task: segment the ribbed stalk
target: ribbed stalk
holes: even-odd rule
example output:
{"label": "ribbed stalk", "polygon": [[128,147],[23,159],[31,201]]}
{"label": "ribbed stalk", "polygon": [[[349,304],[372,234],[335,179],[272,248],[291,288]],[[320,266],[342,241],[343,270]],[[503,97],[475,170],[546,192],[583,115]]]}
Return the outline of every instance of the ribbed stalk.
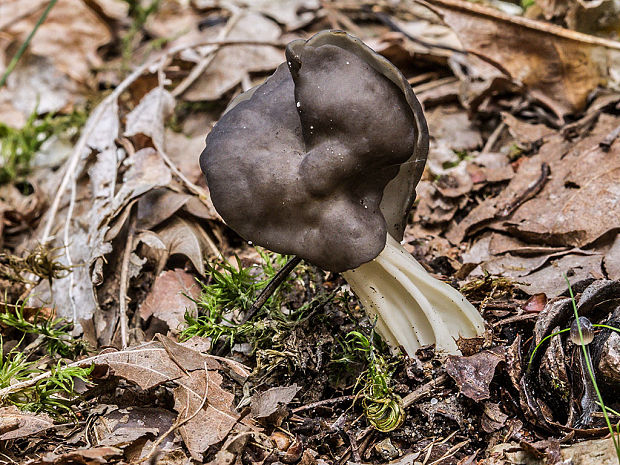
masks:
{"label": "ribbed stalk", "polygon": [[408,355],[413,356],[419,347],[430,344],[435,344],[437,351],[453,354],[460,354],[455,341],[460,337],[473,337],[481,334],[484,330],[484,321],[476,309],[455,289],[449,285],[434,278],[395,240],[388,234],[385,248],[375,259],[353,270],[344,272],[343,275],[372,318],[377,317],[376,331],[394,348],[402,346]]}

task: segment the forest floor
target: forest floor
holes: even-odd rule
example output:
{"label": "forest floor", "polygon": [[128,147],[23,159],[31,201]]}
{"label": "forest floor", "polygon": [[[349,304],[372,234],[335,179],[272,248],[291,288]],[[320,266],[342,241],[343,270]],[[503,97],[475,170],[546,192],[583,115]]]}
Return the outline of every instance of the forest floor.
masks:
{"label": "forest floor", "polygon": [[[59,464],[141,463],[180,464],[398,464],[403,465],[618,464],[620,449],[620,97],[620,8],[614,0],[512,3],[499,0],[353,1],[333,0],[3,0],[0,11],[0,463]],[[413,358],[389,351],[343,277],[301,262],[254,317],[243,319],[260,292],[289,258],[248,244],[226,226],[214,208],[198,161],[206,136],[234,96],[262,82],[283,62],[286,43],[326,29],[347,30],[394,63],[404,74],[424,108],[431,137],[430,153],[402,244],[431,274],[460,290],[485,318],[484,335],[457,341],[462,354],[446,356],[426,345]],[[592,324],[593,341],[575,338],[575,314],[584,325]]]}

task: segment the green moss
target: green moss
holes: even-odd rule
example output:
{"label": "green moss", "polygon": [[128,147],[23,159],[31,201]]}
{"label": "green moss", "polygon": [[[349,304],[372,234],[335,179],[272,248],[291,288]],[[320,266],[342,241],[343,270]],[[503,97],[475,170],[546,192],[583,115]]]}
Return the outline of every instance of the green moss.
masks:
{"label": "green moss", "polygon": [[54,135],[66,134],[71,130],[82,126],[86,120],[85,113],[78,111],[65,115],[50,113],[44,116],[37,115],[36,108],[29,117],[24,126],[18,130],[0,122],[0,185],[21,180],[29,173],[32,159],[46,141]]}

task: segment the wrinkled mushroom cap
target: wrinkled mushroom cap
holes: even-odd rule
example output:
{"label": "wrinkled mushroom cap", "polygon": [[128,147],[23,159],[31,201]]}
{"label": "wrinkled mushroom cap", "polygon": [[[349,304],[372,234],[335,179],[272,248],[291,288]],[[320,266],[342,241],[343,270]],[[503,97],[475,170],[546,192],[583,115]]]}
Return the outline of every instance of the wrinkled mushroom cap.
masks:
{"label": "wrinkled mushroom cap", "polygon": [[200,161],[215,207],[227,224],[244,238],[273,251],[297,255],[326,270],[341,271],[354,268],[375,258],[384,247],[387,231],[398,240],[402,239],[406,218],[415,196],[415,188],[423,169],[428,149],[428,134],[421,108],[405,78],[393,65],[355,38],[341,31],[324,31],[309,39],[291,42],[286,49],[287,62],[262,84],[236,98],[208,136]]}

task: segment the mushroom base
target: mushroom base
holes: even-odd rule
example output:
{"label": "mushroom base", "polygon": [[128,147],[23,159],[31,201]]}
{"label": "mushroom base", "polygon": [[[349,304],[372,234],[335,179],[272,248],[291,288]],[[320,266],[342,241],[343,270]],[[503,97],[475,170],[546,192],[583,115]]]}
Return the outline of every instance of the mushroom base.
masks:
{"label": "mushroom base", "polygon": [[414,356],[417,349],[424,345],[435,344],[436,350],[451,354],[461,354],[455,341],[460,337],[474,337],[482,334],[484,330],[484,321],[476,309],[455,289],[449,285],[434,278],[394,239],[388,234],[385,248],[375,259],[356,268],[342,273],[352,290],[358,297],[369,315],[377,318],[376,327],[379,333],[392,348],[403,347],[408,356]]}

